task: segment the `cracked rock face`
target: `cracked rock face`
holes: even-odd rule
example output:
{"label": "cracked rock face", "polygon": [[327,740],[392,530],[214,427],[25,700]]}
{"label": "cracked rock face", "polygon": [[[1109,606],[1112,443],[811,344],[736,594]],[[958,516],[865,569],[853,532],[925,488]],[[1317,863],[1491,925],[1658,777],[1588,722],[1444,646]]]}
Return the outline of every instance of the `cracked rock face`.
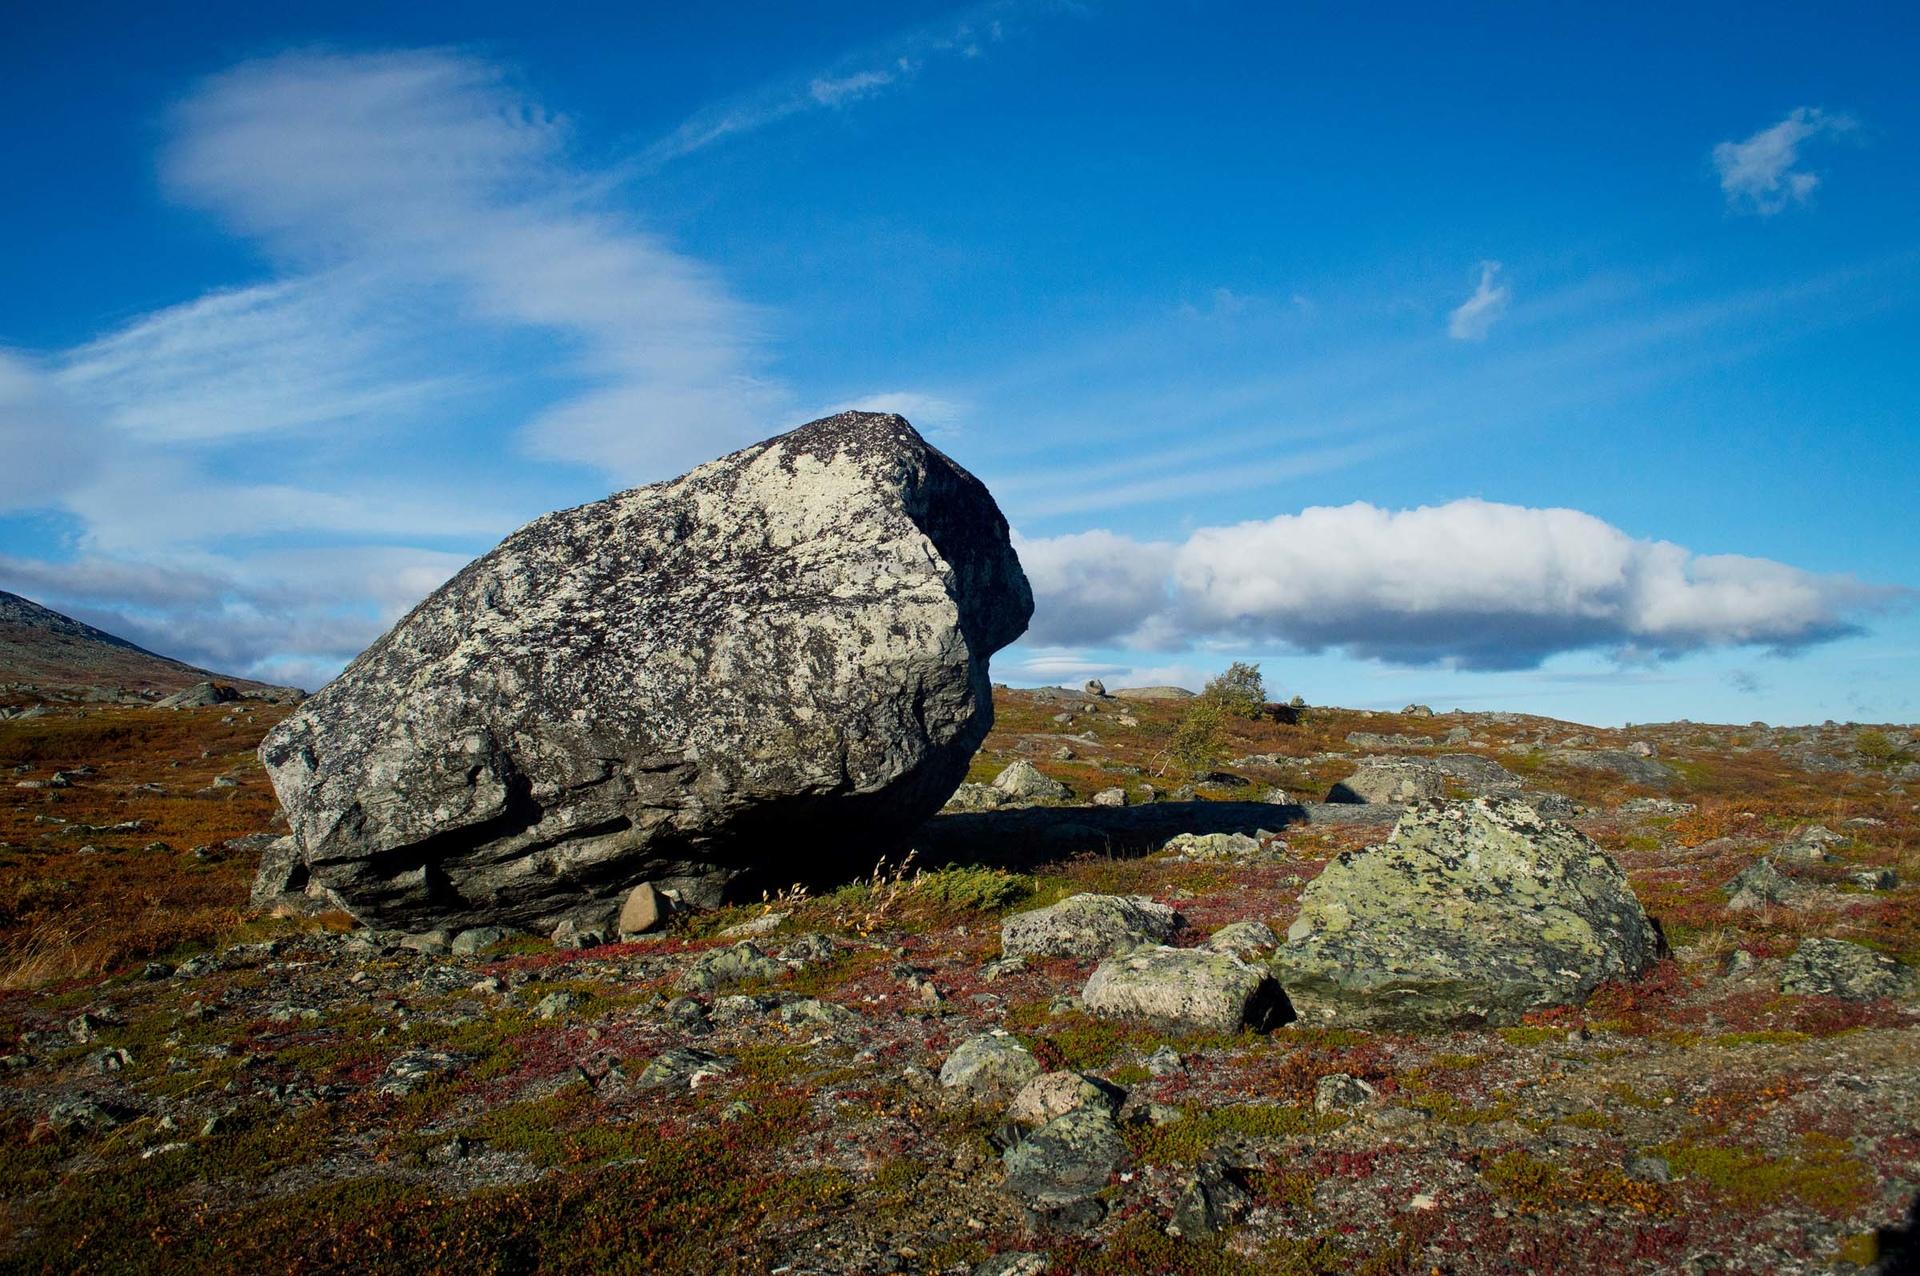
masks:
{"label": "cracked rock face", "polygon": [[643,880],[697,903],[714,903],[745,876],[778,885],[836,868],[840,856],[874,860],[952,795],[992,720],[987,658],[1024,632],[1033,604],[1003,518],[985,487],[891,414],[842,413],[715,461],[676,479],[542,517],[512,535],[429,597],[264,740],[261,751],[312,883],[368,925],[413,929],[495,923],[532,928],[617,902]]}
{"label": "cracked rock face", "polygon": [[1271,966],[1303,1020],[1382,1025],[1464,1021],[1512,1023],[1529,1010],[1582,1002],[1602,981],[1642,974],[1657,958],[1658,938],[1619,866],[1579,831],[1545,819],[1519,800],[1484,799],[1409,810],[1385,844],[1340,855],[1303,893],[1300,912]]}

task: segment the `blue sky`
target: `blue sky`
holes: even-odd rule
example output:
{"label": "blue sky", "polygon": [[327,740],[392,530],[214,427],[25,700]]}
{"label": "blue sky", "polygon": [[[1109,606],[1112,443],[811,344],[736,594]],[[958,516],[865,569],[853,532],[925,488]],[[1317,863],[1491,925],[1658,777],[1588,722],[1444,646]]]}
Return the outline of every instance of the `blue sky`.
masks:
{"label": "blue sky", "polygon": [[537,513],[647,481],[849,404],[899,409],[997,492],[1040,601],[1033,632],[994,662],[1002,681],[1198,681],[1234,658],[1260,659],[1274,690],[1332,704],[1526,709],[1584,721],[1920,718],[1913,497],[1920,471],[1919,15],[1909,6],[1445,7],[1051,4],[678,7],[71,5],[14,11],[0,55],[0,234],[0,584],[169,652],[230,671],[315,685],[468,558]]}

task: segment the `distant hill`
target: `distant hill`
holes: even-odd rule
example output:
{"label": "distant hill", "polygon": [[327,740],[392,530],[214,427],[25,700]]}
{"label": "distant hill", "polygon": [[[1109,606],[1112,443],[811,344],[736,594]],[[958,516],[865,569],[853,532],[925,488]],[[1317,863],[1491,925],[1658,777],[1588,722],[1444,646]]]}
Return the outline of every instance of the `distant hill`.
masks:
{"label": "distant hill", "polygon": [[17,702],[34,699],[116,701],[152,700],[210,680],[229,684],[239,691],[278,699],[290,689],[214,673],[155,654],[119,637],[83,623],[10,592],[0,591],[0,699]]}

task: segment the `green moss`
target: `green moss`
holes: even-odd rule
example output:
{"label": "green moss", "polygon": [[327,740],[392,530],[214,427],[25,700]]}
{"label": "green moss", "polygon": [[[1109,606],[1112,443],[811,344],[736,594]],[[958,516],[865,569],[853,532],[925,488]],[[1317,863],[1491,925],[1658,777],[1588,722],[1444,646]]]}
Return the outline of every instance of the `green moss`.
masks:
{"label": "green moss", "polygon": [[1810,1034],[1798,1031],[1778,1030],[1774,1031],[1755,1031],[1722,1033],[1707,1039],[1709,1045],[1726,1047],[1753,1044],[1796,1044],[1813,1039]]}
{"label": "green moss", "polygon": [[1230,1248],[1227,1238],[1184,1239],[1169,1237],[1159,1216],[1144,1213],[1135,1215],[1096,1243],[1081,1240],[1060,1245],[1054,1253],[1061,1269],[1096,1276],[1129,1276],[1140,1272],[1178,1273],[1182,1276],[1333,1276],[1354,1271],[1355,1256],[1335,1237],[1322,1235],[1309,1239],[1276,1238],[1247,1255]]}
{"label": "green moss", "polygon": [[1340,1116],[1317,1114],[1307,1107],[1247,1102],[1208,1109],[1188,1108],[1181,1119],[1161,1126],[1136,1127],[1127,1136],[1136,1158],[1145,1164],[1194,1163],[1206,1155],[1225,1136],[1286,1139],[1332,1130],[1344,1121]]}
{"label": "green moss", "polygon": [[1568,1031],[1564,1028],[1525,1026],[1502,1027],[1497,1030],[1499,1036],[1510,1044],[1521,1046],[1535,1046],[1564,1040]]}
{"label": "green moss", "polygon": [[1776,1158],[1759,1149],[1732,1146],[1667,1143],[1655,1149],[1679,1173],[1724,1191],[1745,1207],[1765,1206],[1791,1196],[1816,1209],[1838,1215],[1852,1210],[1872,1192],[1876,1181],[1872,1170],[1852,1154],[1845,1140],[1811,1133],[1802,1137],[1799,1153]]}

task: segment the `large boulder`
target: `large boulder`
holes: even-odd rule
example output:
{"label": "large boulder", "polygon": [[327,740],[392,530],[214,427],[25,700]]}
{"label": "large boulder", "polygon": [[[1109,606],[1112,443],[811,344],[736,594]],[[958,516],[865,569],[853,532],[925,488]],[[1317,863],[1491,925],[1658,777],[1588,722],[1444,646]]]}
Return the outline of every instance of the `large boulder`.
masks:
{"label": "large boulder", "polygon": [[954,792],[992,722],[987,657],[1022,634],[1033,606],[1003,518],[985,487],[893,415],[845,412],[702,466],[686,476],[536,519],[439,589],[268,736],[260,750],[311,875],[365,923],[408,928],[499,923],[531,928],[617,904],[642,880],[704,905],[754,883],[778,885],[857,864],[900,842]]}
{"label": "large boulder", "polygon": [[1467,796],[1519,796],[1522,788],[1521,778],[1492,760],[1474,754],[1456,753],[1430,757],[1376,757],[1364,759],[1353,775],[1333,785],[1325,800],[1335,803],[1406,803],[1442,799],[1455,791]]}
{"label": "large boulder", "polygon": [[1304,890],[1299,914],[1272,965],[1301,1019],[1385,1026],[1454,1021],[1512,1022],[1530,1010],[1581,1002],[1605,979],[1638,975],[1655,961],[1660,940],[1619,867],[1601,848],[1572,828],[1543,819],[1517,799],[1477,799],[1468,803],[1414,808],[1400,819],[1387,843],[1339,856]]}

